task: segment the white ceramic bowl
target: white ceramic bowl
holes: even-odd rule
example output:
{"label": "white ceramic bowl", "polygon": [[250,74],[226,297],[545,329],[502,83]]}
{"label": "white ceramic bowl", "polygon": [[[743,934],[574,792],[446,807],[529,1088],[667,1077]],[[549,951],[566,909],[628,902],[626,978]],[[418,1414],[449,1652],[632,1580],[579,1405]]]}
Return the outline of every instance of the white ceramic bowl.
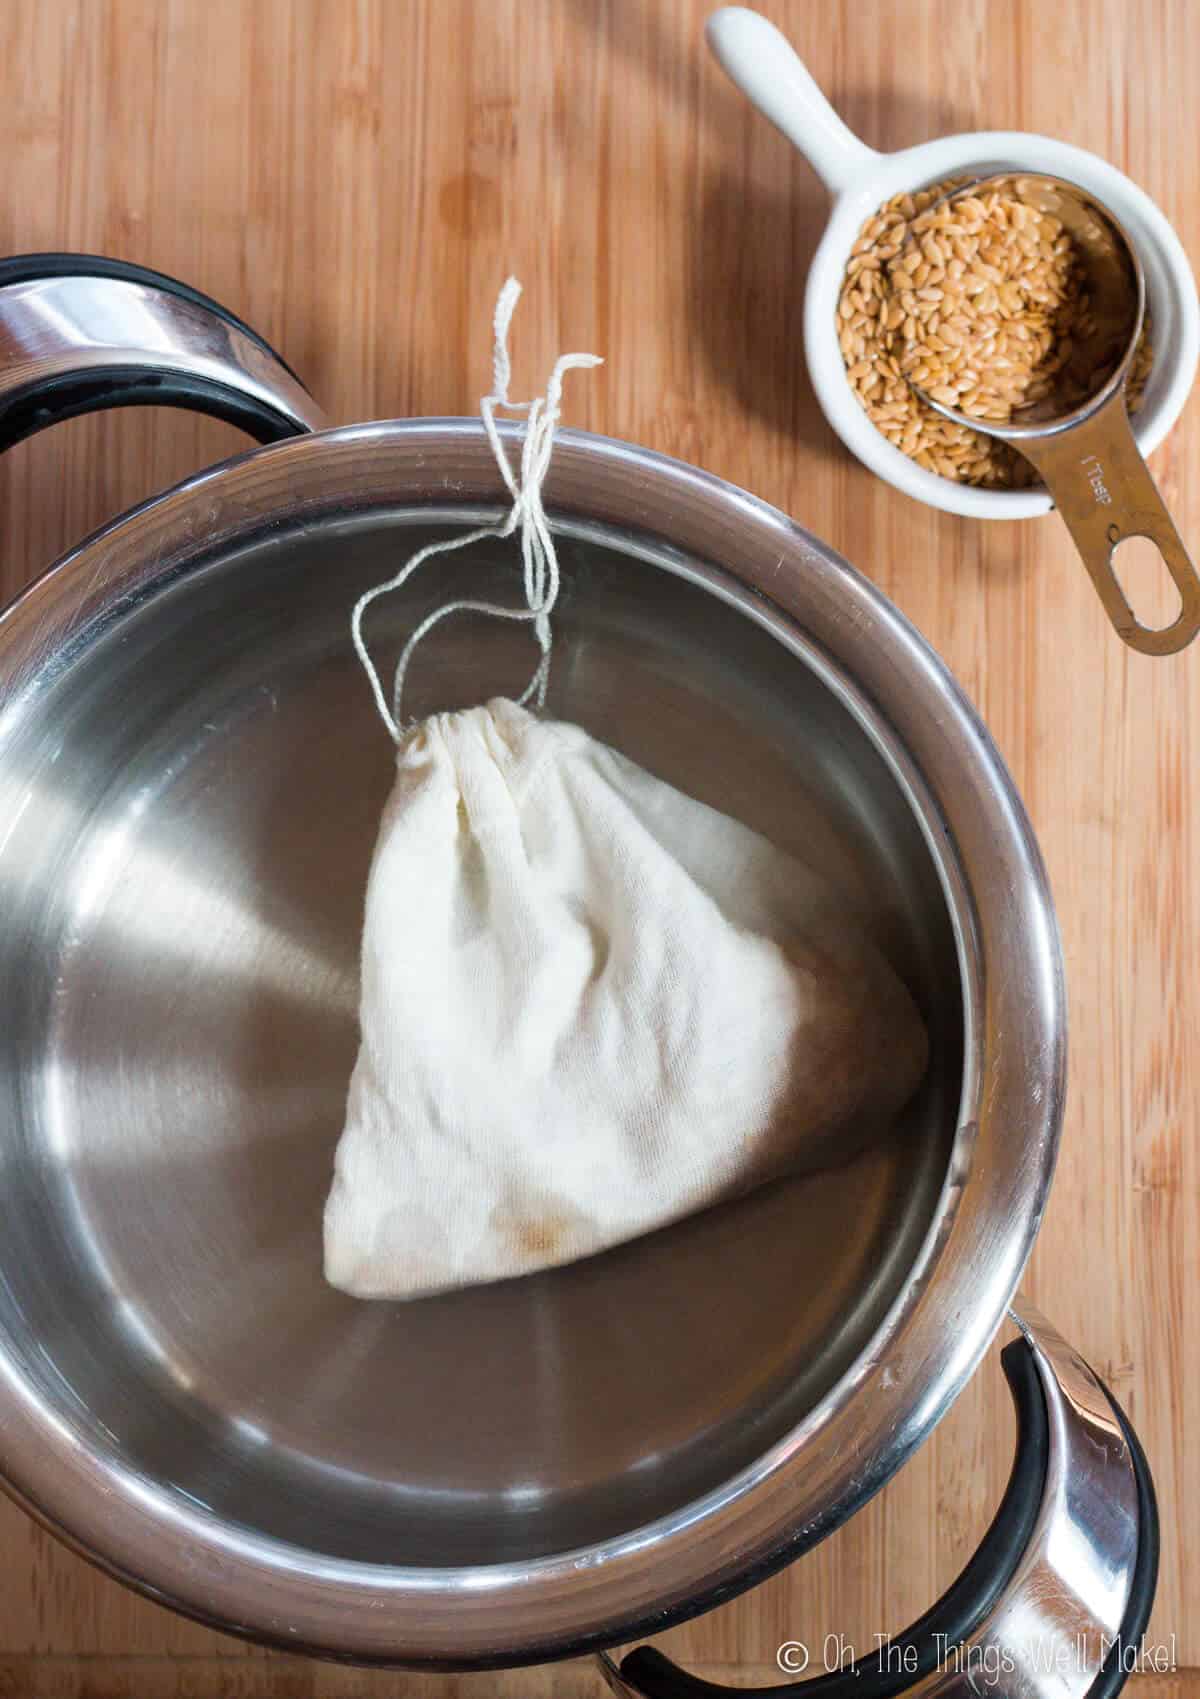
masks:
{"label": "white ceramic bowl", "polygon": [[865,219],[891,197],[960,174],[1009,167],[1058,176],[1075,182],[1111,210],[1135,244],[1144,269],[1155,356],[1142,407],[1133,423],[1142,456],[1148,456],[1164,439],[1180,413],[1193,382],[1200,353],[1200,310],[1195,279],[1180,241],[1161,211],[1131,180],[1096,155],[1059,141],[1027,132],[973,132],[944,137],[892,154],[876,152],[854,136],[829,104],[783,35],[760,14],[732,5],[714,13],[708,23],[708,40],[722,67],[769,119],[802,151],[834,197],[830,219],[809,271],[804,310],[805,352],[815,392],[833,429],[864,464],[901,491],[948,512],[980,518],[1026,518],[1050,512],[1053,503],[1043,488],[1008,492],[972,488],[926,471],[896,448],[873,426],[849,385],[835,330],[836,307],[850,250]]}

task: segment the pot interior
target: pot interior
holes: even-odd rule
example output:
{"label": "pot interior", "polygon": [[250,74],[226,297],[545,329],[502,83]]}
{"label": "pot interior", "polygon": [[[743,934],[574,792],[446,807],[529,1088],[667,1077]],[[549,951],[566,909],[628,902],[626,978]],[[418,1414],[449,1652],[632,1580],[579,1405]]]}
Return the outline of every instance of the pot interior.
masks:
{"label": "pot interior", "polygon": [[[647,1523],[719,1488],[789,1431],[853,1364],[904,1284],[936,1209],[955,1132],[962,1078],[962,995],[951,924],[932,858],[896,776],[849,710],[778,638],[674,569],[567,532],[549,705],[670,781],[747,822],[829,874],[915,991],[931,1028],[934,1063],[896,1137],[839,1171],[786,1182],[564,1271],[406,1304],[353,1301],[324,1285],[320,1223],[356,1044],[357,958],[362,893],[393,757],[348,639],[351,603],[431,534],[428,519],[378,514],[278,531],[167,582],[56,661],[11,727],[0,771],[0,986],[0,1325],[8,1358],[86,1443],[230,1522],[333,1558],[428,1567],[519,1560],[591,1544]],[[406,708],[419,714],[522,690],[537,656],[527,629],[467,615],[440,626],[413,661]],[[517,595],[512,542],[438,560],[368,617],[372,644],[386,661],[423,611],[450,595]]]}

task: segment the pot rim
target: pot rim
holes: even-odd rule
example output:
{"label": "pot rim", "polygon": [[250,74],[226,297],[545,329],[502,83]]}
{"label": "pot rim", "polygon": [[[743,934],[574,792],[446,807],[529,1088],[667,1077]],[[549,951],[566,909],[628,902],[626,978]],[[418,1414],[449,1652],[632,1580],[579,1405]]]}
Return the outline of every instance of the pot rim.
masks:
{"label": "pot rim", "polygon": [[[921,824],[952,916],[964,992],[965,1062],[959,1123],[939,1204],[914,1267],[866,1349],[801,1422],[730,1482],[657,1522],[592,1547],[513,1564],[423,1570],[337,1561],[229,1523],[125,1466],[0,1343],[0,1474],[13,1497],[78,1550],[150,1596],[225,1630],[314,1655],[443,1669],[526,1663],[615,1643],[693,1614],[752,1584],[824,1536],[882,1486],[924,1439],[970,1375],[1003,1319],[1039,1225],[1053,1169],[1064,1099],[1065,1017],[1061,952],[1044,867],[1021,803],[987,731],[940,659],[878,589],[780,511],[708,473],[628,443],[565,429],[558,434],[544,502],[555,528],[596,536],[702,584],[773,632],[841,698],[883,754]],[[0,759],[9,715],[26,713],[46,674],[130,606],[275,520],[316,524],[340,511],[419,504],[423,514],[500,504],[505,495],[478,419],[385,421],[336,429],[250,452],[189,480],[118,519],[65,556],[0,615]]]}

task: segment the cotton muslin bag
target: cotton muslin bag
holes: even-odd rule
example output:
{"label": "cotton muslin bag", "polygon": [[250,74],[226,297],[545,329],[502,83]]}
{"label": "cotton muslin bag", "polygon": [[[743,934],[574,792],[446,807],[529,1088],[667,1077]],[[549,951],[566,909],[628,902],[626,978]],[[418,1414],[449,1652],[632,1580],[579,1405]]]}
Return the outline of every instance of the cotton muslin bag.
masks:
{"label": "cotton muslin bag", "polygon": [[[780,1174],[845,1159],[888,1128],[919,1082],[927,1060],[924,1028],[906,988],[813,872],[738,822],[676,790],[574,725],[542,719],[522,704],[544,698],[558,567],[540,499],[565,369],[591,357],[560,360],[542,402],[531,403],[518,481],[494,430],[494,407],[508,404],[506,332],[518,289],[510,282],[497,309],[496,388],[481,410],[514,504],[506,523],[434,549],[521,529],[527,608],[518,611],[462,602],[436,611],[407,641],[390,707],[362,639],[361,617],[371,599],[395,587],[434,550],[424,550],[355,609],[354,638],[397,751],[397,776],[384,811],[367,889],[362,950],[361,1041],[325,1216],[325,1270],[330,1283],[359,1297],[408,1297],[528,1273],[601,1251]],[[404,729],[399,699],[411,650],[437,618],[463,607],[532,620],[543,656],[525,697],[434,716]]]}

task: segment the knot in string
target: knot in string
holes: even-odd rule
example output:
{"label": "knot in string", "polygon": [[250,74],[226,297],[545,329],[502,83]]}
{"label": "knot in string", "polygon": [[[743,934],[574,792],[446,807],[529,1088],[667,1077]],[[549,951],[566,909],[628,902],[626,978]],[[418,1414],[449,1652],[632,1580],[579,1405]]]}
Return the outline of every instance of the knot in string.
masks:
{"label": "knot in string", "polygon": [[[559,592],[559,571],[554,542],[542,503],[542,489],[551,458],[555,430],[560,416],[563,377],[567,370],[600,365],[600,357],[583,353],[563,355],[556,362],[543,395],[529,402],[510,401],[511,364],[507,336],[522,286],[511,276],[500,291],[494,318],[493,390],[480,403],[481,418],[499,470],[513,503],[503,521],[430,544],[416,551],[393,577],[367,591],[354,606],[351,623],[353,644],[367,675],[381,719],[396,744],[403,739],[402,695],[408,667],[417,645],[443,618],[464,611],[531,623],[541,653],[538,664],[518,703],[544,707],[552,648],[550,617]],[[517,607],[476,599],[457,599],[432,610],[408,637],[399,657],[389,703],[362,634],[363,615],[373,600],[400,588],[427,559],[492,538],[510,537],[519,529],[526,606]],[[518,469],[514,471],[500,437],[495,413],[501,408],[527,415]]]}

